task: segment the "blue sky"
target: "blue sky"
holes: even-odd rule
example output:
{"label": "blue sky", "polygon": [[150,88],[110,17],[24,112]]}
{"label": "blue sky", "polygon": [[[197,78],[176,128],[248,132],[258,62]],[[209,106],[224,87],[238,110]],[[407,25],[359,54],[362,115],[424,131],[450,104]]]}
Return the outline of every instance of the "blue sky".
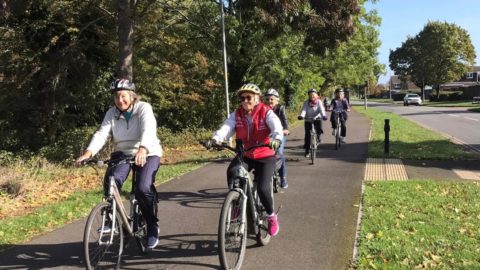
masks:
{"label": "blue sky", "polygon": [[380,39],[382,44],[378,51],[378,56],[379,62],[385,64],[387,70],[387,74],[380,77],[379,83],[385,83],[393,73],[388,67],[388,59],[390,50],[394,50],[404,42],[408,36],[414,36],[420,32],[428,21],[445,21],[449,23],[454,23],[466,30],[469,34],[476,52],[476,65],[480,65],[480,0],[379,0],[376,4],[367,3],[367,10],[376,9],[379,15],[382,19],[382,24],[380,27]]}

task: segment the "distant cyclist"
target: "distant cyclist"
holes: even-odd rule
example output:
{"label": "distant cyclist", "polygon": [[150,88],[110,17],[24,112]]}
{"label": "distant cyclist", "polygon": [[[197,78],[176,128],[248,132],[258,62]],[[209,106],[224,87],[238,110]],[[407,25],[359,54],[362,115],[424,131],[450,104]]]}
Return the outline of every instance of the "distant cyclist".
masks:
{"label": "distant cyclist", "polygon": [[287,174],[286,163],[285,165],[286,159],[284,153],[284,149],[286,141],[286,136],[290,133],[288,129],[288,120],[286,111],[285,106],[279,104],[279,93],[275,89],[271,88],[267,92],[264,97],[265,103],[271,107],[271,108],[279,118],[281,122],[283,129],[283,135],[284,135],[282,143],[277,153],[281,156],[282,164],[279,170],[280,182],[280,187],[286,189],[284,188],[288,188]]}
{"label": "distant cyclist", "polygon": [[304,141],[305,157],[309,157],[310,153],[310,131],[313,124],[318,138],[317,142],[321,142],[321,134],[323,133],[322,124],[322,120],[326,120],[327,118],[324,106],[318,94],[317,90],[312,88],[308,92],[309,100],[305,101],[299,116],[298,117],[299,120],[305,119],[304,125],[305,133]]}
{"label": "distant cyclist", "polygon": [[[237,95],[240,100],[241,104],[225,121],[219,130],[215,131],[211,140],[207,144],[221,143],[236,134],[236,139],[242,140],[244,147],[248,148],[252,146],[263,144],[268,144],[269,146],[255,148],[245,153],[244,161],[248,171],[255,170],[255,178],[257,182],[257,189],[260,200],[267,212],[268,232],[271,236],[277,235],[279,228],[277,216],[274,211],[274,200],[272,188],[272,176],[274,172],[276,163],[275,153],[282,144],[283,136],[283,128],[280,120],[270,107],[260,101],[261,92],[260,89],[256,84],[249,83],[244,85],[237,91]],[[226,174],[234,173],[229,170],[235,164],[231,163]]]}
{"label": "distant cyclist", "polygon": [[332,126],[333,131],[331,135],[336,136],[337,120],[335,117],[340,117],[341,129],[341,142],[345,144],[346,130],[346,122],[348,118],[348,114],[346,113],[350,111],[350,106],[348,101],[344,95],[344,90],[341,88],[337,88],[335,91],[335,99],[331,103],[328,109],[330,111],[341,111],[341,115],[337,114],[331,113],[330,119]]}

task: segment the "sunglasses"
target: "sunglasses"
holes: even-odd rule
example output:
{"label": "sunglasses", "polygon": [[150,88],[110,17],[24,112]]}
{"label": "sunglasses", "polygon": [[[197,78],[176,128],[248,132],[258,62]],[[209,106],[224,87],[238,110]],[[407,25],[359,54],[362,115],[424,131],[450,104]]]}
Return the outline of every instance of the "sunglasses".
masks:
{"label": "sunglasses", "polygon": [[248,95],[244,96],[240,96],[240,99],[243,103],[246,99],[246,101],[250,101],[254,98],[252,97],[254,96]]}
{"label": "sunglasses", "polygon": [[275,98],[267,98],[264,100],[271,101],[275,100]]}

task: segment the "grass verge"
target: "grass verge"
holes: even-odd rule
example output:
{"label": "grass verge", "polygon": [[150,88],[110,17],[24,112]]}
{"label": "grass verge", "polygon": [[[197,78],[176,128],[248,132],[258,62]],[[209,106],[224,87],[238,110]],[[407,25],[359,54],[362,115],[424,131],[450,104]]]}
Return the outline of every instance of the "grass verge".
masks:
{"label": "grass verge", "polygon": [[476,104],[472,103],[472,100],[461,100],[457,101],[439,101],[433,102],[427,101],[423,104],[424,106],[439,107],[475,107],[479,108],[480,106],[480,104]]}
{"label": "grass verge", "polygon": [[384,133],[385,119],[390,119],[390,149],[388,157],[391,158],[410,159],[414,160],[425,159],[429,160],[456,159],[463,159],[474,158],[475,154],[471,153],[460,146],[450,142],[448,139],[439,134],[426,129],[398,115],[388,112],[384,112],[374,108],[369,108],[365,110],[359,106],[355,106],[357,111],[365,115],[371,119],[372,123],[372,136],[368,150],[368,156],[374,158],[380,158],[385,157],[384,151],[385,131]]}
{"label": "grass verge", "polygon": [[[63,226],[67,223],[83,217],[87,216],[94,205],[101,201],[102,197],[102,192],[99,183],[99,176],[103,176],[104,170],[101,169],[98,176],[91,168],[71,169],[74,170],[82,170],[82,175],[89,178],[95,177],[96,187],[89,190],[81,191],[71,194],[66,198],[41,207],[36,208],[32,211],[24,215],[0,219],[0,251],[5,249],[13,245],[27,241],[34,237]],[[196,158],[186,158],[173,164],[161,165],[156,178],[156,184],[163,183],[181,175],[191,171],[207,163],[212,157],[225,156],[225,152],[208,152],[204,151],[204,155],[196,153]],[[131,181],[127,181],[123,188],[124,192],[130,190],[131,185]]]}
{"label": "grass verge", "polygon": [[364,204],[361,230],[360,234],[356,269],[480,269],[479,248],[478,243],[480,239],[480,202],[477,197],[480,192],[480,184],[475,182],[453,182],[426,180],[413,180],[409,181],[378,181],[365,183]]}

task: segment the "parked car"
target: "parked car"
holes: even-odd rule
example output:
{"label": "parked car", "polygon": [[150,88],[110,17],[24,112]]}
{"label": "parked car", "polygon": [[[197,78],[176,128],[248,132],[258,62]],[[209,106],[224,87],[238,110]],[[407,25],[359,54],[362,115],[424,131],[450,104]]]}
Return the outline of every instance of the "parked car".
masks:
{"label": "parked car", "polygon": [[422,100],[420,96],[417,94],[406,94],[403,101],[404,106],[407,106],[413,104],[417,105],[417,106],[422,104]]}

